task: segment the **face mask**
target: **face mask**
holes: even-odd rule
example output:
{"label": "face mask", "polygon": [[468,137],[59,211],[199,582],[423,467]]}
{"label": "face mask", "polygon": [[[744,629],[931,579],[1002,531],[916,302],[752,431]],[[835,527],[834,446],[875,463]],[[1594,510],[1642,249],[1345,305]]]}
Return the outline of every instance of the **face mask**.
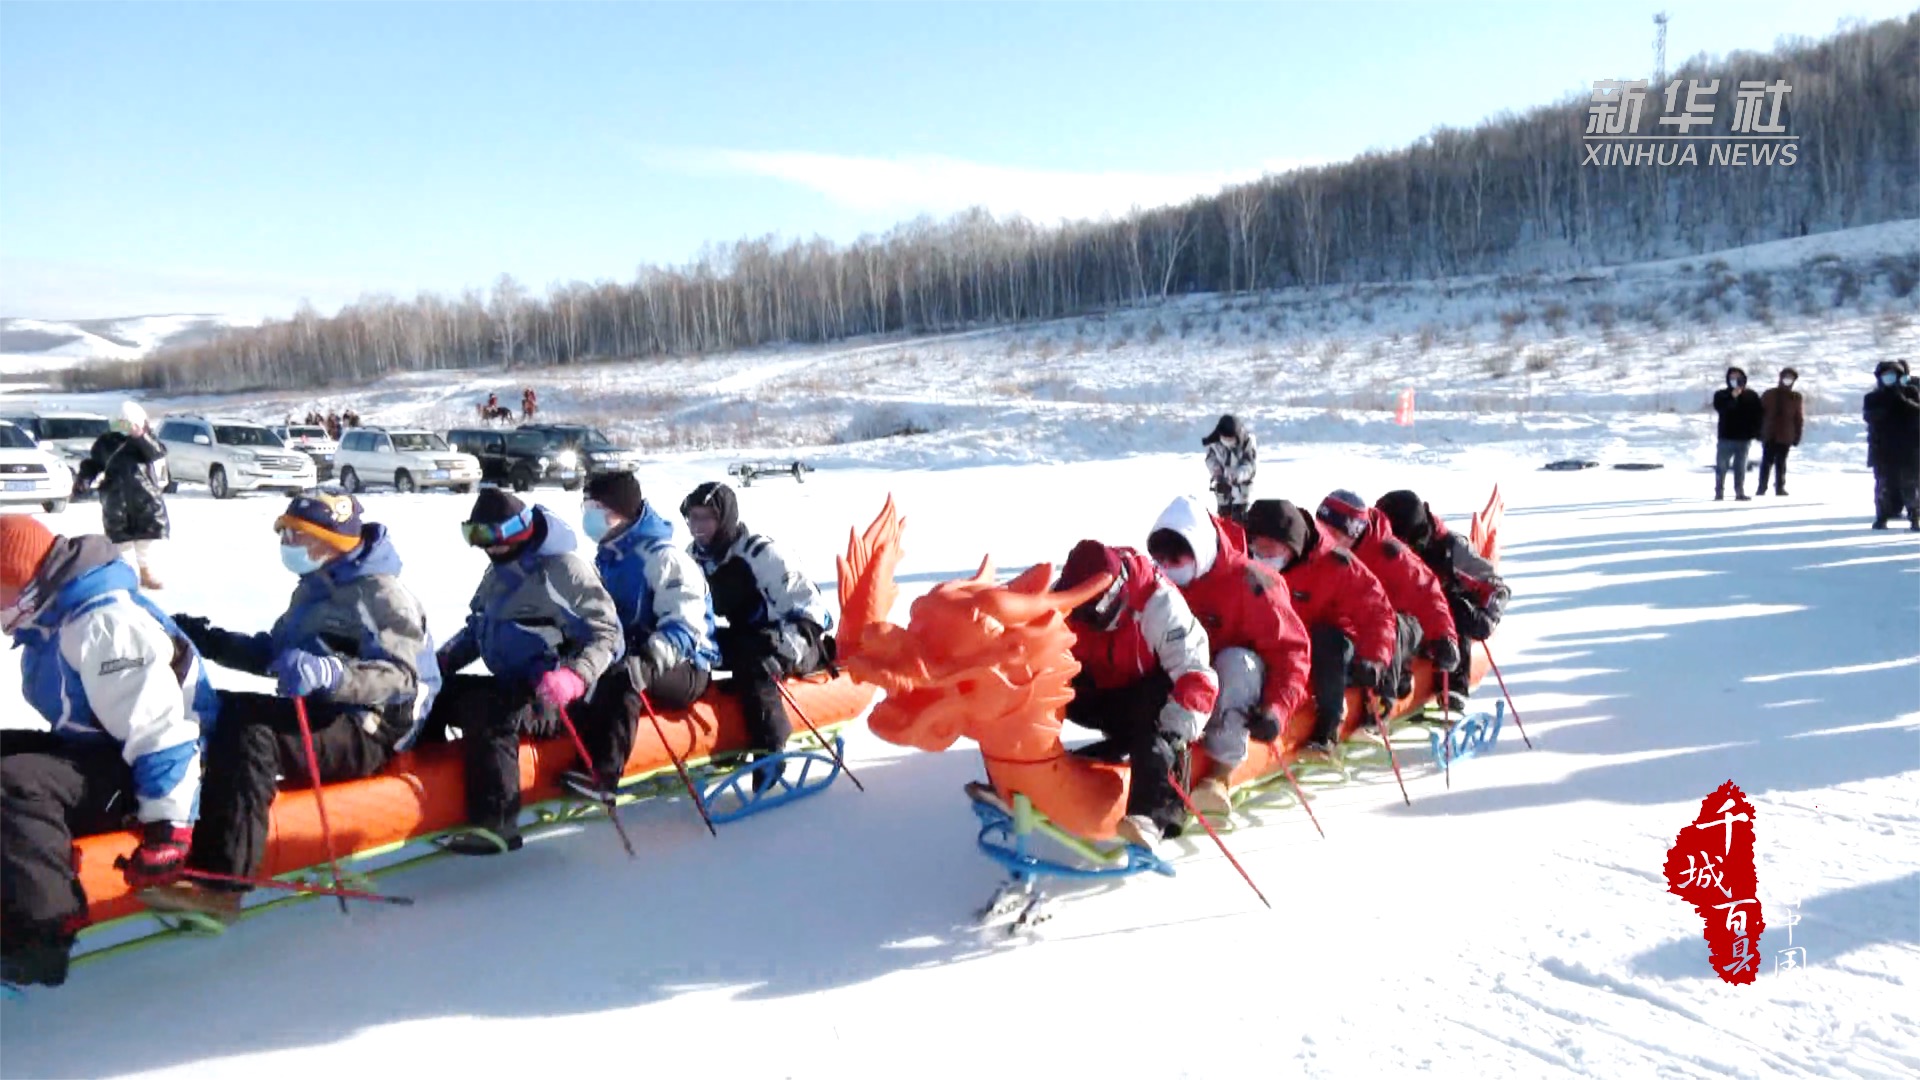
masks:
{"label": "face mask", "polygon": [[1161,565],[1159,569],[1177,586],[1185,586],[1190,584],[1196,576],[1197,565],[1191,562],[1187,562],[1173,567]]}
{"label": "face mask", "polygon": [[317,570],[326,564],[323,560],[317,559],[302,545],[284,545],[280,545],[280,557],[284,567],[298,575],[304,576]]}
{"label": "face mask", "polygon": [[605,507],[595,506],[588,506],[583,509],[582,525],[584,533],[596,543],[602,540],[612,528]]}
{"label": "face mask", "polygon": [[1728,379],[1728,385],[1732,388],[1739,389],[1745,386],[1745,380],[1739,377],[1733,377]]}
{"label": "face mask", "polygon": [[1791,388],[1796,380],[1790,377],[1781,379],[1781,386],[1784,388]]}
{"label": "face mask", "polygon": [[1254,561],[1270,568],[1278,572],[1283,572],[1292,560],[1289,555],[1283,554],[1278,556],[1267,557],[1253,556]]}
{"label": "face mask", "polygon": [[1885,372],[1879,378],[1881,384],[1889,387],[1897,385],[1900,376],[1895,372]]}

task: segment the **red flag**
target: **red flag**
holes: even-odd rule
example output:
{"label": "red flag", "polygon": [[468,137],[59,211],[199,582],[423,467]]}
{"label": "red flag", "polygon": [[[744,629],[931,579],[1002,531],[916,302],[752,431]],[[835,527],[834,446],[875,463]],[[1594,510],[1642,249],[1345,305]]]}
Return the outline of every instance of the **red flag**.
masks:
{"label": "red flag", "polygon": [[1395,423],[1401,426],[1408,426],[1413,423],[1414,405],[1414,391],[1410,386],[1401,392],[1395,412]]}
{"label": "red flag", "polygon": [[1754,858],[1754,808],[1731,779],[1703,800],[1696,821],[1680,830],[1674,846],[1669,849],[1664,868],[1668,891],[1690,902],[1702,917],[1713,969],[1725,982],[1738,985],[1754,982],[1760,963],[1758,947],[1765,923],[1757,896],[1757,877]]}

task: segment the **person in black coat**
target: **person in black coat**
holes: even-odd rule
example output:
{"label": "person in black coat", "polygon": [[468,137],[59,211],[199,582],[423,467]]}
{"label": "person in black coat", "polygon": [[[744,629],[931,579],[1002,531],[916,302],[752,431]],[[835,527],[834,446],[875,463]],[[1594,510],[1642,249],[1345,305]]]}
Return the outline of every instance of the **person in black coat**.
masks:
{"label": "person in black coat", "polygon": [[1739,367],[1729,367],[1726,372],[1727,387],[1714,393],[1712,404],[1719,417],[1715,466],[1715,501],[1723,500],[1726,475],[1730,468],[1734,474],[1736,501],[1749,501],[1744,489],[1751,442],[1761,436],[1764,414],[1760,396],[1747,387],[1747,374]]}
{"label": "person in black coat", "polygon": [[1875,367],[1876,387],[1863,398],[1863,416],[1868,430],[1868,463],[1875,476],[1875,529],[1887,529],[1889,520],[1905,510],[1911,531],[1920,531],[1920,387],[1916,386],[1904,361],[1883,361]]}
{"label": "person in black coat", "polygon": [[103,531],[137,569],[142,589],[154,590],[163,588],[151,569],[151,543],[168,538],[171,527],[162,491],[166,483],[165,447],[154,435],[144,409],[130,400],[121,406],[121,415],[110,430],[97,438],[79,471],[82,483],[96,485],[101,500]]}

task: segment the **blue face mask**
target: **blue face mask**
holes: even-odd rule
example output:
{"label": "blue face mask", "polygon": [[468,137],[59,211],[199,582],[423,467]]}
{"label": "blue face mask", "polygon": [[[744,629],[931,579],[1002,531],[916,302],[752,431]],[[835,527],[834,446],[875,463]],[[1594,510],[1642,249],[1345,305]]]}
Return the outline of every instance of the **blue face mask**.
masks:
{"label": "blue face mask", "polygon": [[600,541],[610,532],[612,528],[607,509],[597,506],[588,506],[583,509],[582,524],[584,533],[596,543]]}
{"label": "blue face mask", "polygon": [[326,564],[325,560],[316,559],[303,545],[295,544],[291,545],[283,544],[280,548],[281,561],[287,569],[299,575],[304,576],[322,568]]}
{"label": "blue face mask", "polygon": [[1880,381],[1883,385],[1891,387],[1896,385],[1899,381],[1900,377],[1897,372],[1886,372],[1881,374]]}

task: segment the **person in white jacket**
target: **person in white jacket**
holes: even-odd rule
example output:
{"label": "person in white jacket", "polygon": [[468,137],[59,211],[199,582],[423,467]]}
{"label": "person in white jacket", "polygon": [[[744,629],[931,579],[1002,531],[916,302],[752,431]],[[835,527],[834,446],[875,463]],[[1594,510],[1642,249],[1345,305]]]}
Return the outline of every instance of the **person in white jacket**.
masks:
{"label": "person in white jacket", "polygon": [[1213,432],[1201,441],[1206,450],[1206,461],[1217,502],[1219,516],[1243,524],[1252,499],[1251,491],[1257,468],[1257,447],[1255,438],[1233,414],[1221,416]]}
{"label": "person in white jacket", "polygon": [[27,701],[48,724],[49,730],[8,729],[0,733],[0,881],[0,977],[9,983],[61,985],[66,977],[73,940],[87,910],[70,854],[74,837],[123,828],[129,818],[137,820],[143,840],[123,869],[131,889],[168,884],[183,874],[198,812],[201,748],[219,707],[195,648],[169,617],[140,593],[136,573],[105,536],[56,537],[33,517],[0,517],[0,625],[21,649],[21,685]]}

